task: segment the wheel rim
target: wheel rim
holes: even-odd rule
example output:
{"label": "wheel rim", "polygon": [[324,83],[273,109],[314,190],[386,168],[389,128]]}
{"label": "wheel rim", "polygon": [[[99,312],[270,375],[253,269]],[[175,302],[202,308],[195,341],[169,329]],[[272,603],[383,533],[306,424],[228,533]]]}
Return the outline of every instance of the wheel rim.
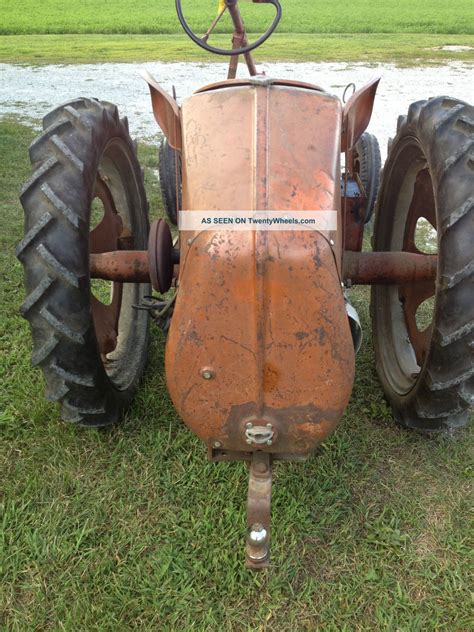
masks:
{"label": "wheel rim", "polygon": [[[91,283],[91,300],[95,331],[101,357],[105,366],[108,362],[107,355],[115,350],[117,345],[118,329],[122,299],[123,283],[111,283],[110,302],[106,302],[105,296],[101,301],[102,289],[108,283]],[[98,199],[103,209],[102,217],[95,227],[91,230],[89,238],[89,249],[91,254],[96,254],[118,250],[121,238],[124,232],[123,221],[117,210],[112,194],[103,176],[99,173],[96,178],[93,203]]]}
{"label": "wheel rim", "polygon": [[[431,309],[431,314],[425,313],[426,322],[424,327],[418,317],[420,306],[429,299],[435,295],[435,281],[426,281],[399,287],[399,299],[403,306],[403,311],[408,334],[415,354],[418,366],[422,367],[426,358],[431,338],[433,314]],[[420,220],[425,220],[435,233],[437,229],[434,195],[429,169],[425,168],[419,171],[416,178],[413,197],[408,213],[403,246],[404,251],[420,254],[427,254],[427,250],[420,244],[419,237]]]}
{"label": "wheel rim", "polygon": [[[399,148],[393,162],[393,184],[385,197],[386,200],[396,199],[391,211],[394,220],[387,250],[402,251],[419,254],[437,254],[437,231],[436,208],[433,186],[429,169],[422,149],[415,138],[408,138]],[[422,370],[427,358],[432,334],[436,287],[435,280],[383,288],[388,298],[384,316],[391,330],[387,332],[393,342],[386,354],[386,372],[392,388],[401,395],[408,393],[414,386]]]}
{"label": "wheel rim", "polygon": [[[138,225],[139,219],[136,211],[143,202],[125,147],[120,139],[114,139],[106,146],[100,161],[95,183],[91,210],[96,209],[95,224],[89,234],[89,253],[95,254],[119,250],[146,249],[146,241],[139,234],[146,235],[147,231]],[[134,374],[134,366],[130,361],[133,351],[137,327],[133,317],[137,317],[132,306],[140,303],[145,292],[144,285],[101,282],[110,287],[110,297],[107,301],[104,291],[97,291],[98,283],[92,279],[90,289],[91,307],[98,350],[105,370],[109,378],[117,389],[124,390],[129,386]],[[97,205],[100,209],[97,218]]]}

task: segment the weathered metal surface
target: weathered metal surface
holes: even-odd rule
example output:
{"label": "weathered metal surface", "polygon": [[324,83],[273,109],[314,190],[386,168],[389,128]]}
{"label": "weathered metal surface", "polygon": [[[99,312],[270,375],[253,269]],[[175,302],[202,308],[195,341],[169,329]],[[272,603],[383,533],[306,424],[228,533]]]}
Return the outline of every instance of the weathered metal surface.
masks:
{"label": "weathered metal surface", "polygon": [[246,547],[246,567],[257,571],[269,565],[270,539],[271,501],[272,485],[272,456],[262,452],[254,452],[249,470],[249,481],[247,501],[247,525],[248,529]]}
{"label": "weathered metal surface", "polygon": [[119,319],[122,300],[122,285],[114,282],[112,290],[112,299],[110,304],[105,304],[99,301],[95,296],[91,295],[91,303],[94,322],[95,332],[99,349],[103,359],[116,348],[117,344]]}
{"label": "weathered metal surface", "polygon": [[[419,366],[423,365],[432,334],[432,323],[422,329],[419,328],[416,317],[419,306],[427,299],[435,295],[435,284],[436,268],[434,273],[431,277],[427,277],[422,283],[401,285],[399,289],[399,296],[409,337]],[[435,230],[437,225],[433,187],[430,174],[428,169],[421,169],[416,177],[414,190],[406,221],[403,243],[404,257],[422,256],[416,244],[416,233],[418,221],[424,217]],[[415,253],[413,256],[407,253]]]}
{"label": "weathered metal surface", "polygon": [[[235,49],[243,48],[247,46],[248,42],[243,21],[237,4],[231,5],[229,2],[228,9],[233,21],[235,30],[233,35],[232,48]],[[234,79],[236,75],[239,57],[236,55],[231,57],[229,64],[228,79]],[[257,71],[254,61],[250,52],[244,54],[244,58],[251,76],[256,75]]]}
{"label": "weathered metal surface", "polygon": [[[348,252],[344,254],[342,279],[350,281],[352,285],[397,284],[428,282],[433,283],[436,277],[437,265],[437,255],[420,254],[401,252]],[[139,283],[150,282],[149,251],[135,251],[115,251],[90,255],[90,274],[91,278],[113,281],[120,283]]]}
{"label": "weathered metal surface", "polygon": [[110,251],[117,250],[120,237],[123,231],[123,222],[115,206],[114,200],[106,182],[99,177],[96,178],[94,199],[100,199],[104,211],[100,222],[90,231],[89,240],[89,248],[91,253],[100,253]]}
{"label": "weathered metal surface", "polygon": [[[394,284],[399,284],[427,282],[433,283],[436,277],[437,265],[437,255],[432,255],[401,252],[349,252],[344,252],[343,263],[343,280],[349,280],[353,285]],[[149,255],[147,251],[115,251],[90,255],[90,277],[113,281],[120,283],[130,282],[135,283],[150,282]]]}
{"label": "weathered metal surface", "polygon": [[343,231],[343,247],[345,251],[360,251],[362,247],[365,222],[366,198],[359,176],[356,173],[355,177],[350,177],[345,175],[341,184],[342,192],[342,203],[344,222]]}
{"label": "weathered metal surface", "polygon": [[154,116],[156,121],[168,140],[171,147],[177,150],[181,150],[182,142],[180,116],[179,108],[176,102],[155,80],[148,72],[145,71],[141,74],[149,86],[151,97]]}
{"label": "weathered metal surface", "polygon": [[148,244],[148,250],[149,270],[152,287],[161,293],[166,293],[171,287],[173,276],[173,247],[171,231],[167,223],[162,219],[158,219],[153,222],[150,229]]}
{"label": "weathered metal surface", "polygon": [[90,254],[90,277],[94,278],[115,281],[121,283],[127,282],[140,283],[150,282],[149,264],[147,251],[117,251],[94,254]]}
{"label": "weathered metal surface", "polygon": [[350,150],[357,142],[369,124],[372,113],[377,88],[380,81],[380,77],[374,79],[353,94],[345,106],[343,112],[343,118],[341,144],[341,151]]}
{"label": "weathered metal surface", "polygon": [[[208,84],[196,90],[194,94],[225,88],[240,87],[252,85],[256,79],[242,78],[223,81]],[[323,88],[317,85],[296,80],[280,79],[273,79],[264,75],[258,75],[258,78],[263,77],[267,80],[267,83],[275,86],[300,88],[308,90],[314,90],[320,92],[324,92]]]}
{"label": "weathered metal surface", "polygon": [[[90,232],[89,241],[89,252],[92,254],[118,250],[121,237],[126,235],[129,239],[128,231],[124,228],[122,220],[116,208],[113,197],[105,180],[98,176],[95,185],[94,197],[101,201],[104,213],[100,223]],[[110,304],[103,303],[92,295],[91,302],[94,326],[100,353],[105,360],[106,355],[114,350],[117,344],[119,319],[122,300],[122,285],[114,282],[112,286]]]}
{"label": "weathered metal surface", "polygon": [[[265,427],[270,422],[274,431],[272,445],[257,446],[259,450],[280,454],[306,455],[333,430],[343,414],[351,393],[354,371],[354,352],[338,270],[341,263],[341,230],[327,236],[316,232],[246,232],[214,231],[181,233],[181,256],[179,290],[166,348],[166,371],[169,390],[177,410],[187,425],[212,448],[217,440],[225,451],[246,452],[256,449],[246,442],[246,423]],[[338,99],[317,91],[272,85],[256,85],[199,93],[183,103],[183,214],[186,210],[333,209],[340,211],[340,175],[339,164],[341,107]],[[204,379],[205,368],[212,373],[212,379]]]}
{"label": "weathered metal surface", "polygon": [[[250,78],[245,86],[234,88],[230,81],[225,89],[196,94],[183,104],[187,114],[183,119],[183,129],[186,136],[183,171],[183,207],[192,210],[250,210],[259,209],[282,210],[340,210],[340,173],[339,144],[341,107],[338,99],[316,89],[296,88],[269,81],[262,84]],[[342,248],[342,230],[328,236],[335,241],[336,258],[339,266]]]}
{"label": "weathered metal surface", "polygon": [[345,251],[343,258],[343,280],[349,280],[353,284],[413,284],[413,291],[418,292],[418,284],[428,282],[433,285],[436,277],[437,265],[437,255],[431,255],[402,252],[355,252]]}

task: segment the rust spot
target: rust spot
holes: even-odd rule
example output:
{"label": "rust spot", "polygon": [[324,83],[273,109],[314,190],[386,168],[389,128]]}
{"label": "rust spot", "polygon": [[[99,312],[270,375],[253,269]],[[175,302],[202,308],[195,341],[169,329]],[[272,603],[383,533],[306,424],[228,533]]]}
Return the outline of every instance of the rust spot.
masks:
{"label": "rust spot", "polygon": [[188,342],[192,342],[193,343],[197,346],[202,347],[203,345],[203,341],[202,339],[195,330],[190,330],[187,335],[187,338]]}
{"label": "rust spot", "polygon": [[267,363],[264,369],[264,382],[263,386],[264,392],[270,392],[275,389],[278,382],[279,377],[279,373],[276,367],[271,365]]}
{"label": "rust spot", "polygon": [[306,332],[302,331],[299,331],[295,333],[296,338],[299,340],[301,340],[309,336],[310,335]]}
{"label": "rust spot", "polygon": [[316,250],[312,258],[315,263],[317,268],[320,268],[321,266],[321,258],[320,249],[319,245],[316,245]]}
{"label": "rust spot", "polygon": [[326,338],[326,332],[323,326],[320,327],[315,329],[315,334],[317,334],[319,341],[320,346],[324,345]]}

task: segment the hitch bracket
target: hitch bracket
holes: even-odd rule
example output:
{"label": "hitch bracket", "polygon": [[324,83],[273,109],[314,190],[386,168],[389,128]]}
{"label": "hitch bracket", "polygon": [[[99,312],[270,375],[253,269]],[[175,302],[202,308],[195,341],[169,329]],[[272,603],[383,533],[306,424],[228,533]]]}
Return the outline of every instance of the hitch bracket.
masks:
{"label": "hitch bracket", "polygon": [[270,539],[271,498],[272,484],[272,455],[261,451],[257,451],[253,453],[250,465],[248,494],[247,501],[247,526],[246,559],[246,567],[253,570],[260,570],[267,567],[269,563]]}

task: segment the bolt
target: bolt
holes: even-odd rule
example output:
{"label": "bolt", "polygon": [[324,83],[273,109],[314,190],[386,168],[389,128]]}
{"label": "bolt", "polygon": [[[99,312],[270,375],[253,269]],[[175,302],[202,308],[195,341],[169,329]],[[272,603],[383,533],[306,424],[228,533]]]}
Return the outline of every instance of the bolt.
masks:
{"label": "bolt", "polygon": [[333,246],[334,246],[335,243],[333,239],[330,239],[330,245]]}
{"label": "bolt", "polygon": [[253,424],[251,422],[247,422],[249,423],[246,423],[246,428],[249,429],[253,428]]}
{"label": "bolt", "polygon": [[264,463],[257,463],[255,467],[256,471],[259,473],[263,474],[267,472],[268,468],[266,464]]}
{"label": "bolt", "polygon": [[246,438],[246,442],[247,444],[251,444],[253,443],[252,439],[248,438],[247,440]]}
{"label": "bolt", "polygon": [[267,428],[271,430],[273,427],[271,423],[267,423],[266,426]]}
{"label": "bolt", "polygon": [[191,238],[190,237],[187,241],[188,246],[191,246],[193,242],[193,239]]}
{"label": "bolt", "polygon": [[214,374],[212,370],[208,369],[202,369],[201,374],[202,378],[206,380],[211,380],[214,376]]}
{"label": "bolt", "polygon": [[222,447],[222,443],[220,441],[216,441],[213,443],[213,447],[215,448],[219,448]]}
{"label": "bolt", "polygon": [[270,446],[273,443],[271,439],[267,440],[266,444]]}

